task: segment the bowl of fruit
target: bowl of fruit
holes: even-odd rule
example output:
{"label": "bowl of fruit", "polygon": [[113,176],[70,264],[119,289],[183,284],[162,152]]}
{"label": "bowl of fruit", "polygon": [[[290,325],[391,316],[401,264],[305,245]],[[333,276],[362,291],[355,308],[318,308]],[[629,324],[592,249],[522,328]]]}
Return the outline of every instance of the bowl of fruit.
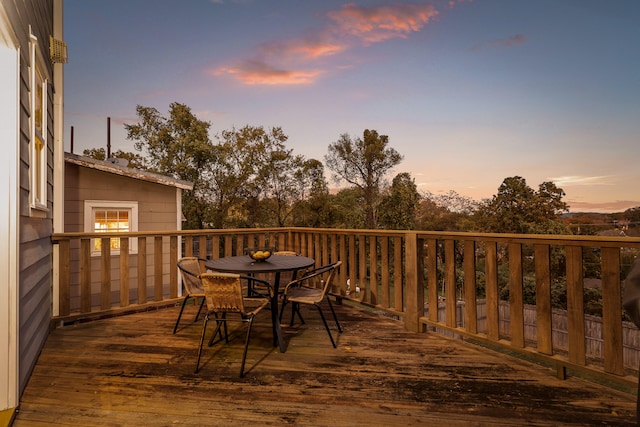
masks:
{"label": "bowl of fruit", "polygon": [[267,260],[274,252],[274,248],[261,248],[255,247],[257,248],[245,248],[245,254],[249,256],[253,261],[258,262],[263,262]]}

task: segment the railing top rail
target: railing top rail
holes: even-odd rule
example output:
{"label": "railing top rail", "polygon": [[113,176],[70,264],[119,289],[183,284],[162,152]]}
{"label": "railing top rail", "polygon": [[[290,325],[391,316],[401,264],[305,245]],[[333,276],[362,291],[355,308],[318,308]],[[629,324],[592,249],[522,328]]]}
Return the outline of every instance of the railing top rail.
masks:
{"label": "railing top rail", "polygon": [[163,236],[180,235],[184,236],[193,235],[212,235],[237,234],[276,233],[301,232],[327,234],[377,235],[400,236],[404,236],[411,231],[399,230],[379,230],[357,229],[314,228],[290,227],[274,227],[272,228],[244,228],[222,229],[177,230],[168,231],[164,230],[160,231],[115,232],[69,232],[53,233],[52,238],[55,241],[82,238],[134,237],[145,236]]}
{"label": "railing top rail", "polygon": [[492,241],[504,243],[532,243],[566,245],[571,245],[588,246],[590,242],[595,246],[615,246],[640,247],[640,237],[612,236],[561,235],[533,234],[493,233],[446,232],[429,231],[416,231],[419,238],[429,238],[457,240]]}
{"label": "railing top rail", "polygon": [[282,228],[242,228],[238,229],[215,229],[183,230],[142,231],[130,232],[73,232],[53,233],[52,238],[54,241],[82,238],[138,237],[145,236],[172,236],[179,235],[186,236],[191,235],[198,236],[219,234],[217,235],[232,234],[255,234],[265,232],[280,233],[289,231],[288,229]]}
{"label": "railing top rail", "polygon": [[591,244],[595,246],[634,247],[640,248],[640,237],[610,236],[558,235],[528,234],[493,233],[454,232],[410,230],[379,230],[357,229],[312,228],[292,227],[275,227],[271,228],[248,228],[154,231],[120,232],[74,232],[54,233],[51,238],[55,243],[61,240],[67,240],[81,238],[141,237],[142,236],[170,236],[179,235],[183,236],[218,235],[233,234],[240,235],[244,234],[302,232],[328,234],[361,235],[387,236],[400,237],[413,234],[420,238],[426,239],[433,238],[438,239],[461,240],[484,241],[504,243],[528,243],[587,246]]}

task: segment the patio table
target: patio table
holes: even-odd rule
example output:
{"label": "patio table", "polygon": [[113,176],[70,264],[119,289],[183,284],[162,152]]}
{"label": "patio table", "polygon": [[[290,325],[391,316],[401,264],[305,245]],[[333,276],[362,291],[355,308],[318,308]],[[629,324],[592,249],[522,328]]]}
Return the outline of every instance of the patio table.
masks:
{"label": "patio table", "polygon": [[205,264],[206,268],[216,271],[230,273],[246,274],[263,273],[275,273],[273,285],[273,292],[270,298],[273,329],[274,346],[278,345],[282,353],[286,352],[278,311],[278,294],[280,283],[280,272],[295,271],[311,267],[316,261],[312,258],[301,256],[295,256],[273,255],[265,261],[259,262],[254,261],[247,255],[241,256],[233,256],[207,260]]}

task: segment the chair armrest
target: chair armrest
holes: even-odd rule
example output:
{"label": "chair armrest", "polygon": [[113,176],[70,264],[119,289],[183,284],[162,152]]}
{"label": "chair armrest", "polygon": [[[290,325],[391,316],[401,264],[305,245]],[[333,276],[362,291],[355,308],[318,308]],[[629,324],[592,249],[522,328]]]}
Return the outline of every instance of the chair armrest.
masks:
{"label": "chair armrest", "polygon": [[285,287],[283,292],[286,294],[289,288],[294,287],[299,287],[304,286],[304,283],[309,281],[309,280],[322,275],[334,269],[335,267],[335,263],[329,265],[323,266],[310,271],[309,271],[300,278],[292,281],[288,283]]}
{"label": "chair armrest", "polygon": [[283,292],[286,294],[289,288],[304,286],[304,283],[315,277],[321,276],[336,269],[341,264],[340,260],[331,264],[328,264],[306,272],[301,278],[292,281],[288,283],[285,287]]}

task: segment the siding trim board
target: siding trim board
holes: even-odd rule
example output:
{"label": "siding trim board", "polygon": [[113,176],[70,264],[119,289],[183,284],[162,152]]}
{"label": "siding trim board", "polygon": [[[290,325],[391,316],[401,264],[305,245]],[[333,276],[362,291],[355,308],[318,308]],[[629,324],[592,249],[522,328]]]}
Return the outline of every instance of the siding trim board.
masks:
{"label": "siding trim board", "polygon": [[18,217],[19,195],[18,188],[19,126],[19,50],[16,46],[15,39],[4,5],[0,4],[0,61],[3,65],[3,77],[0,81],[0,90],[5,96],[0,97],[0,110],[3,124],[0,128],[0,141],[3,141],[3,155],[0,161],[0,169],[5,173],[0,181],[0,201],[6,208],[0,211],[0,294],[0,348],[7,349],[0,352],[0,411],[17,407],[19,399],[19,358],[18,267],[19,263],[18,238]]}

